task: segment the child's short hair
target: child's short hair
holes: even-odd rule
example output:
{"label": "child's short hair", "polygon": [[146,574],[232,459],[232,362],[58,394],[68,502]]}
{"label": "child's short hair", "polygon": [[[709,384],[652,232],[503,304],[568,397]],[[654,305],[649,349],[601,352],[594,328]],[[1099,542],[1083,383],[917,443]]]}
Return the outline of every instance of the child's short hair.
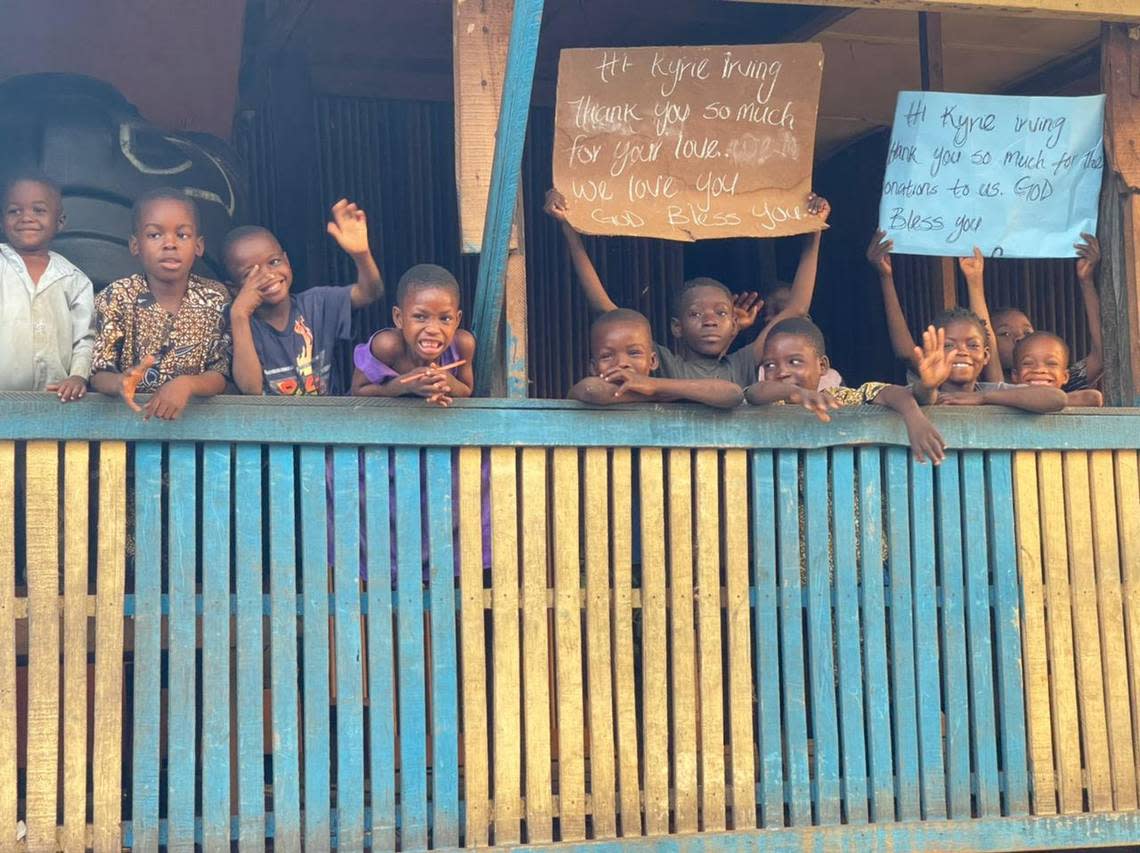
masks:
{"label": "child's short hair", "polygon": [[794,336],[806,339],[820,357],[827,355],[824,337],[820,329],[810,320],[804,317],[789,317],[775,323],[768,333],[766,343],[770,342],[779,336]]}
{"label": "child's short hair", "polygon": [[58,203],[62,204],[62,192],[58,183],[44,172],[36,169],[21,169],[5,174],[0,189],[0,201],[6,202],[11,191],[16,184],[25,182],[38,184],[47,188],[55,198]]}
{"label": "child's short hair", "polygon": [[934,319],[933,324],[936,328],[943,328],[952,322],[969,322],[975,326],[984,341],[988,341],[988,332],[986,322],[970,309],[961,306],[957,306],[940,312]]}
{"label": "child's short hair", "polygon": [[610,326],[622,324],[635,324],[643,327],[651,334],[651,325],[647,317],[636,310],[625,308],[617,308],[599,315],[592,323],[590,329],[591,342],[595,334]]}
{"label": "child's short hair", "polygon": [[397,305],[402,305],[408,295],[427,289],[442,289],[450,291],[455,297],[458,303],[461,297],[459,284],[454,275],[443,267],[435,264],[417,264],[410,268],[402,275],[397,284],[395,299]]}
{"label": "child's short hair", "polygon": [[996,323],[998,318],[1006,314],[1015,312],[1025,314],[1020,309],[1013,306],[1007,306],[1002,306],[990,312],[991,320]]}
{"label": "child's short hair", "polygon": [[680,289],[675,293],[672,306],[674,316],[679,317],[688,303],[693,291],[698,288],[710,287],[722,291],[730,303],[734,300],[733,293],[727,286],[715,278],[701,276],[689,279],[685,281]]}
{"label": "child's short hair", "polygon": [[1070,348],[1064,339],[1054,333],[1046,331],[1035,331],[1017,341],[1014,346],[1013,355],[1014,365],[1016,365],[1020,357],[1024,347],[1036,340],[1041,340],[1046,339],[1055,342],[1061,347],[1064,354],[1064,363],[1067,368],[1071,357]]}
{"label": "child's short hair", "polygon": [[135,233],[140,229],[143,212],[148,204],[158,201],[175,201],[183,204],[190,210],[195,229],[200,230],[200,220],[197,206],[193,199],[183,191],[172,187],[159,187],[145,192],[136,198],[131,209],[132,229]]}
{"label": "child's short hair", "polygon": [[227,234],[223,241],[221,255],[223,261],[228,267],[230,254],[234,246],[243,240],[253,236],[264,236],[277,241],[276,236],[267,228],[255,225],[245,225],[233,228]]}

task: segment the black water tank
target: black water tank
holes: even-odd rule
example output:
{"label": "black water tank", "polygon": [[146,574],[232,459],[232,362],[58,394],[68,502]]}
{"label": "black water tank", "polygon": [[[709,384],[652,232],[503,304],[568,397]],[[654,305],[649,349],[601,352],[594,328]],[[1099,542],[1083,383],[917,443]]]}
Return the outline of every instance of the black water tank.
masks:
{"label": "black water tank", "polygon": [[92,78],[68,74],[39,74],[14,77],[0,85],[0,176],[27,169],[41,170],[58,182],[63,190],[67,223],[53,247],[87,273],[98,289],[110,281],[139,270],[138,261],[129,254],[130,209],[134,199],[149,189],[170,185],[186,191],[197,200],[207,252],[194,271],[212,278],[225,279],[218,251],[229,228],[244,222],[248,191],[238,157],[223,140],[205,134],[168,132],[147,123],[121,93],[108,84]]}

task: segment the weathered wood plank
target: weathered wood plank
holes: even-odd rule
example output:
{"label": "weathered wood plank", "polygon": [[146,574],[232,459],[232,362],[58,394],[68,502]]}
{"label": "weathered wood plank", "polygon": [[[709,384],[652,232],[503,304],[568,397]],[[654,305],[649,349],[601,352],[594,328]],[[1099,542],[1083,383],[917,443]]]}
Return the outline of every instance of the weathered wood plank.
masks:
{"label": "weathered wood plank", "polygon": [[[1116,502],[1119,537],[1125,636],[1129,659],[1133,667],[1140,656],[1140,479],[1136,452],[1129,450],[1115,453],[1113,459],[1116,484]],[[1132,678],[1129,682],[1133,730],[1140,738],[1140,679]],[[1137,776],[1140,777],[1140,749],[1136,749],[1135,754]]]}
{"label": "weathered wood plank", "polygon": [[[1007,16],[1027,16],[1090,21],[1095,22],[1103,20],[1140,23],[1140,12],[1127,0],[811,0],[812,5],[829,7],[833,6],[921,12],[971,13]],[[804,5],[807,0],[774,0],[777,4]],[[762,2],[762,0],[738,0],[742,2]]]}
{"label": "weathered wood plank", "polygon": [[[15,620],[15,536],[0,536],[0,625],[0,826],[16,826],[18,795],[17,780],[17,712]],[[0,442],[0,527],[13,531],[16,523],[16,493],[15,442]],[[96,806],[105,805],[107,797],[106,777],[97,771],[106,766],[107,740],[117,733],[117,729],[109,732],[106,740],[97,736],[95,743],[96,755],[104,762],[95,766]],[[104,812],[96,811],[97,849],[105,850],[114,845],[106,843],[113,830],[106,825]],[[103,635],[97,636],[97,667],[101,662],[106,667],[107,652],[99,642]],[[113,505],[106,537],[108,541],[114,536]],[[116,577],[109,566],[108,595]],[[97,670],[97,688],[105,683]],[[118,616],[121,631],[121,601]],[[101,623],[105,626],[106,618],[105,614],[96,627]],[[121,590],[122,572],[118,576]]]}
{"label": "weathered wood plank", "polygon": [[[64,688],[63,752],[63,824],[60,842],[65,851],[86,848],[87,766],[87,638],[88,539],[89,509],[88,488],[89,448],[86,442],[68,442],[64,449],[63,494],[67,496],[67,511],[63,514],[64,542],[63,682]],[[192,738],[190,775],[193,779]]]}

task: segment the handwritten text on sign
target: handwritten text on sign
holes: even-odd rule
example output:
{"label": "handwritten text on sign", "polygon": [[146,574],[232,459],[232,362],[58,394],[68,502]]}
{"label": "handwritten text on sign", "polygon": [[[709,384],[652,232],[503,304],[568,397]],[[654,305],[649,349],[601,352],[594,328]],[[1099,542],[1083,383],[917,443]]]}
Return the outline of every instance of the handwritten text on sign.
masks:
{"label": "handwritten text on sign", "polygon": [[879,216],[880,227],[893,239],[895,252],[929,255],[965,256],[977,245],[986,255],[1014,257],[1073,257],[1082,232],[1095,233],[1103,161],[1103,96],[1075,97],[1018,97],[906,91],[899,94],[888,156]]}
{"label": "handwritten text on sign", "polygon": [[823,54],[818,44],[769,46],[671,47],[562,50],[559,67],[553,171],[555,187],[566,197],[570,224],[583,233],[658,237],[681,240],[737,236],[776,236],[818,230],[818,219],[807,214]]}

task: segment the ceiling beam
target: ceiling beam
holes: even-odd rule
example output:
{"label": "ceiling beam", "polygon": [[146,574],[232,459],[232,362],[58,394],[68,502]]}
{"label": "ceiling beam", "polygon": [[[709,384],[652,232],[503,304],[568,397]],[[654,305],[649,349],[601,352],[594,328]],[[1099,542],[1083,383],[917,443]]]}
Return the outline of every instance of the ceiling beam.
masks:
{"label": "ceiling beam", "polygon": [[975,13],[1017,16],[1029,16],[1044,19],[1049,18],[1140,23],[1140,5],[1134,0],[735,0],[736,2],[771,3],[848,8],[869,8],[921,12]]}

